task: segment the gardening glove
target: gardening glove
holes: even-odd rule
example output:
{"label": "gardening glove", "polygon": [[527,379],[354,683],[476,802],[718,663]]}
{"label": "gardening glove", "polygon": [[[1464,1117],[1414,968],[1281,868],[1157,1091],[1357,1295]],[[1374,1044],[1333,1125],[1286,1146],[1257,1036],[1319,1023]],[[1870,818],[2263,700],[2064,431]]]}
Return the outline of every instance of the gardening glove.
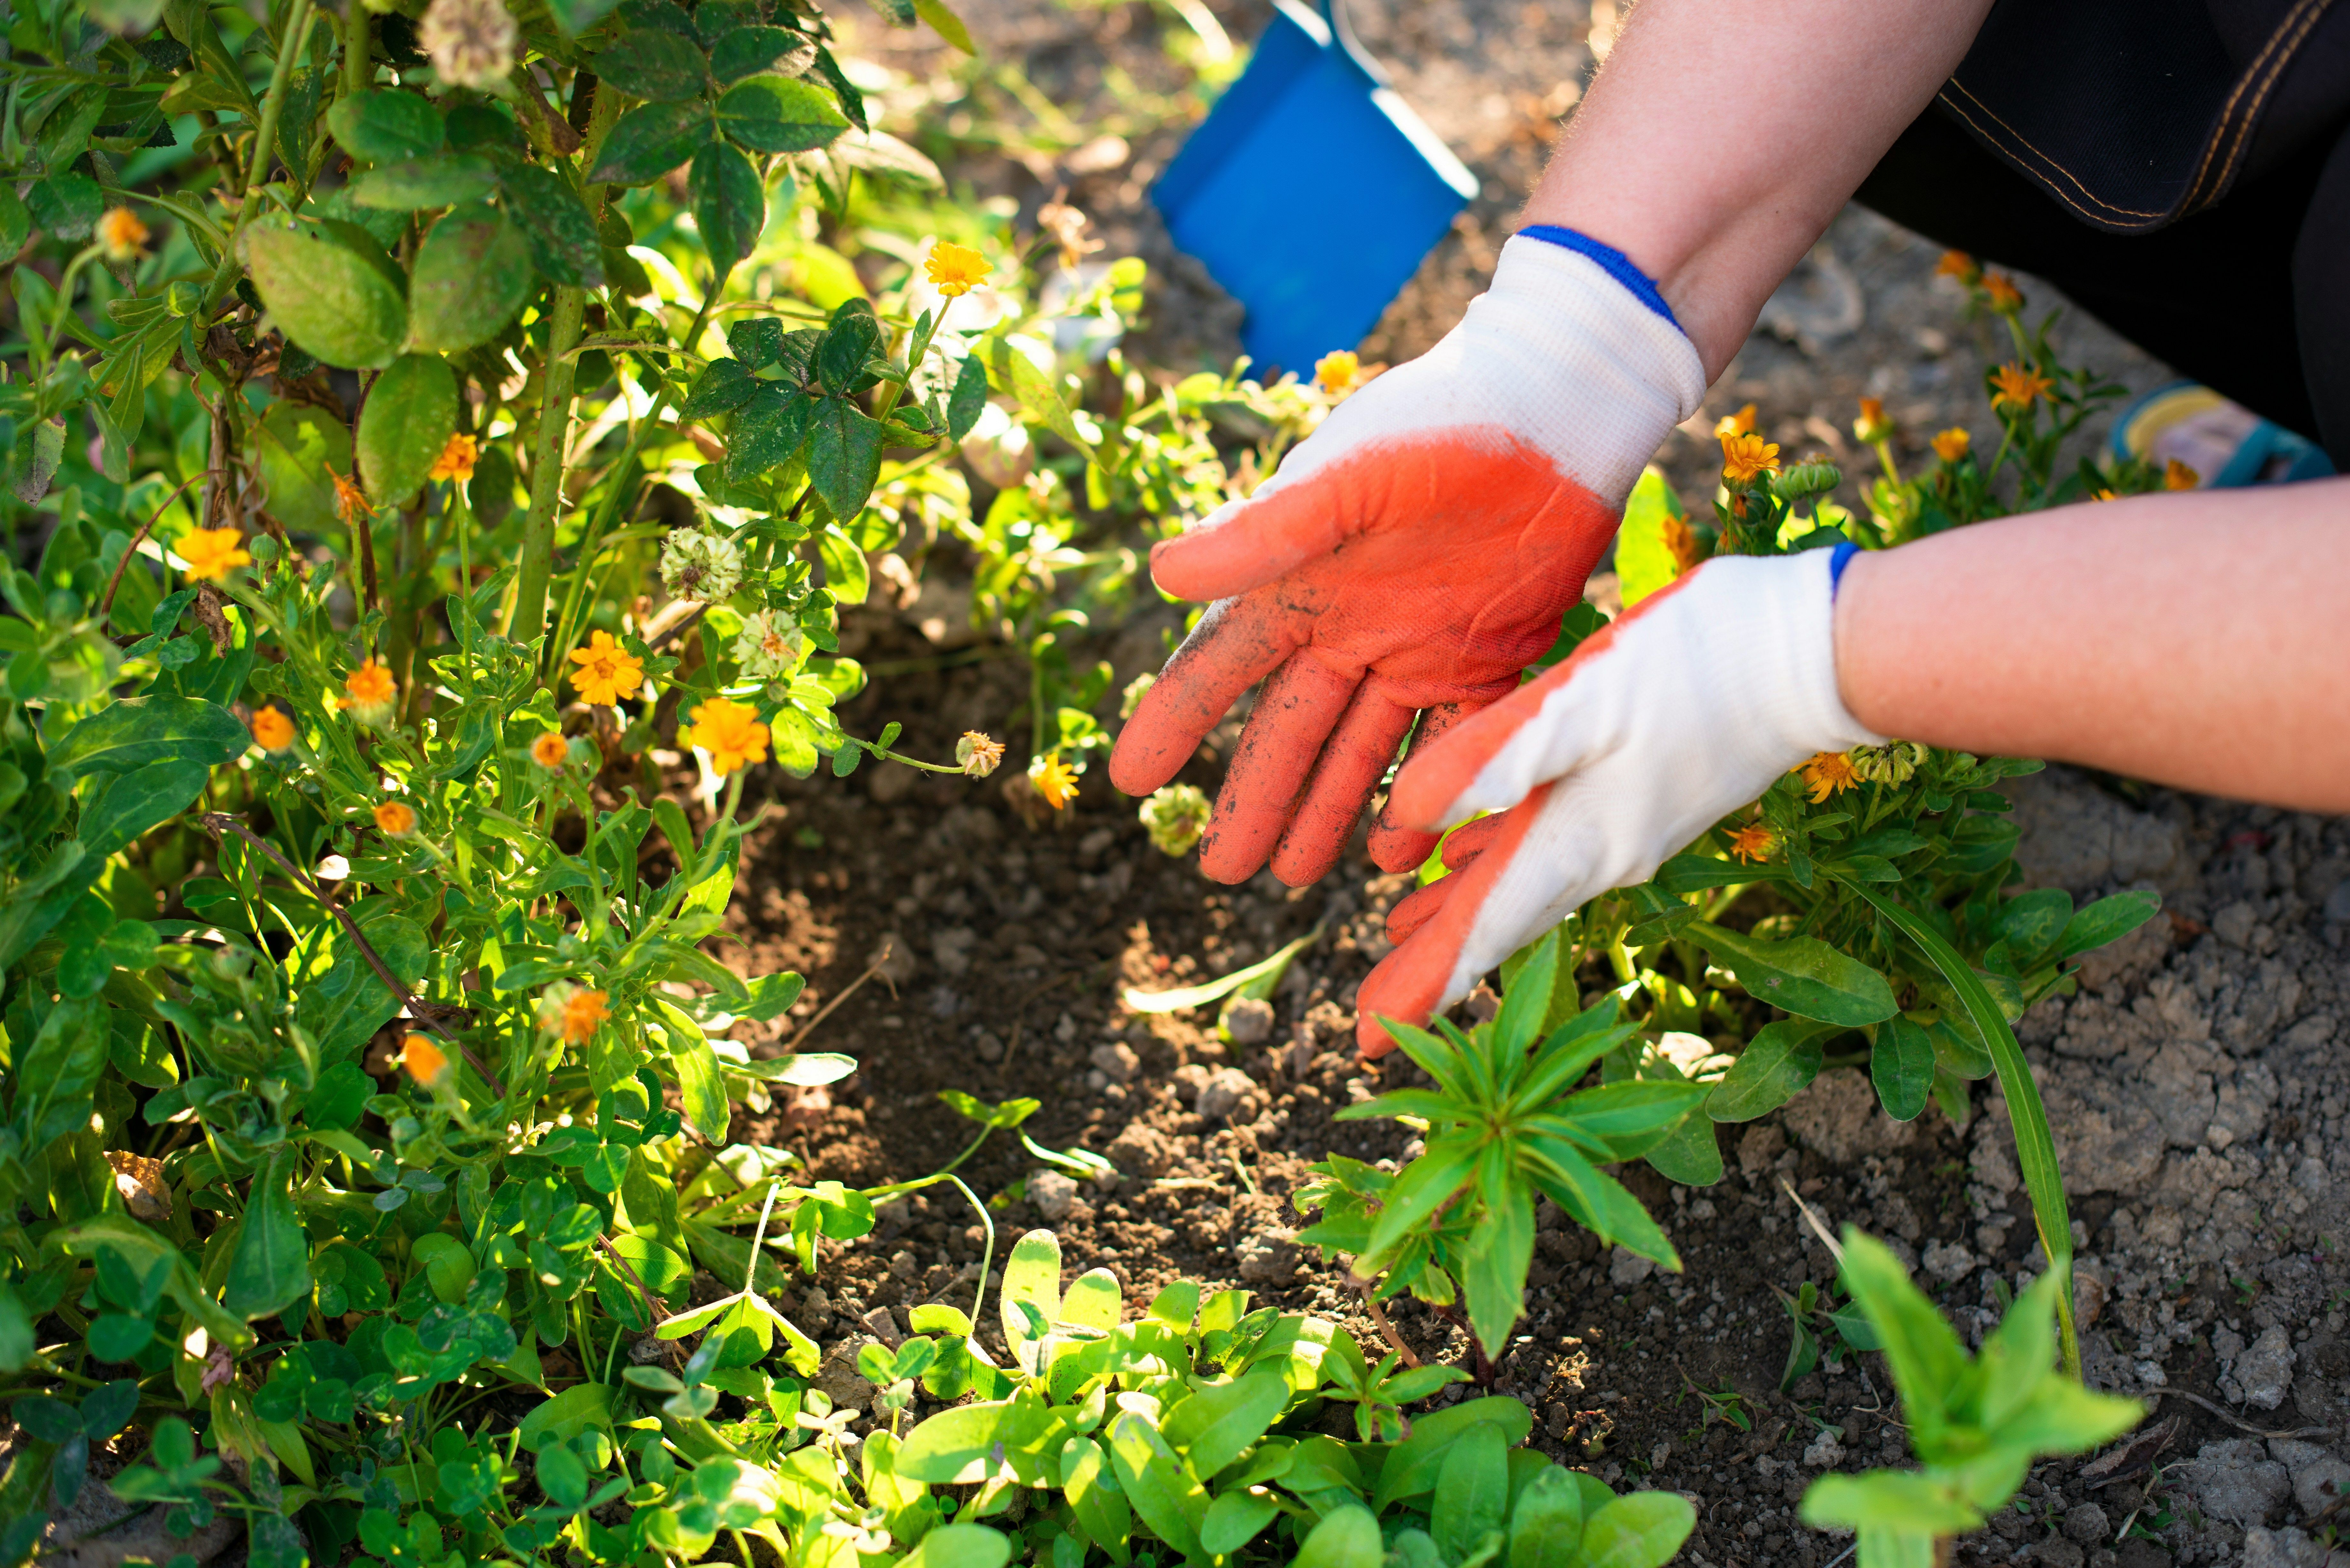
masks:
{"label": "gardening glove", "polygon": [[1387,809],[1400,826],[1436,830],[1492,811],[1444,842],[1448,875],[1400,900],[1389,914],[1387,934],[1400,945],[1367,976],[1358,994],[1357,1045],[1369,1057],[1392,1048],[1380,1016],[1417,1024],[1466,995],[1482,975],[1600,892],[1646,881],[1661,863],[1813,754],[1883,742],[1847,711],[1836,681],[1832,607],[1835,582],[1851,545],[1783,557],[1716,557],[1660,590],[1582,644],[1569,659],[1451,731],[1437,745],[1417,752],[1398,776]]}
{"label": "gardening glove", "polygon": [[[1170,595],[1213,603],[1125,726],[1110,763],[1112,783],[1129,794],[1145,794],[1171,779],[1243,691],[1270,674],[1241,737],[1201,848],[1201,869],[1219,881],[1242,882],[1266,864],[1293,887],[1318,879],[1335,862],[1417,718],[1416,749],[1516,687],[1521,671],[1548,649],[1617,525],[1626,495],[1663,436],[1697,408],[1706,385],[1699,356],[1652,286],[1618,254],[1564,229],[1507,242],[1490,288],[1428,355],[1387,373],[1340,405],[1254,493],[1153,550],[1153,578]],[[1388,815],[1372,831],[1371,857],[1390,871],[1424,861],[1435,840]]]}

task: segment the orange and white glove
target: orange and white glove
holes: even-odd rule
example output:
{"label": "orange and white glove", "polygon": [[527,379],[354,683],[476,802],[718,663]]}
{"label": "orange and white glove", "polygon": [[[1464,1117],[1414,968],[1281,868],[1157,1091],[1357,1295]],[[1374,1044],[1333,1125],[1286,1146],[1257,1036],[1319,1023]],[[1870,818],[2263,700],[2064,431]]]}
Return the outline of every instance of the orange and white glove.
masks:
{"label": "orange and white glove", "polygon": [[1415,753],[1396,779],[1387,813],[1400,826],[1436,830],[1491,811],[1445,841],[1444,860],[1452,872],[1400,900],[1388,916],[1388,935],[1400,945],[1367,976],[1357,997],[1358,1046],[1369,1057],[1392,1048],[1380,1016],[1417,1024],[1465,996],[1486,972],[1598,893],[1647,880],[1662,862],[1814,753],[1883,742],[1848,712],[1837,684],[1832,614],[1835,581],[1851,545],[1779,557],[1719,557],[1700,566],[1586,640],[1567,660]]}
{"label": "orange and white glove", "polygon": [[[1153,578],[1171,596],[1214,602],[1124,728],[1109,766],[1114,784],[1143,795],[1171,779],[1242,693],[1270,674],[1231,761],[1200,860],[1209,877],[1238,883],[1267,864],[1293,887],[1315,881],[1333,866],[1416,719],[1415,750],[1517,686],[1521,671],[1547,650],[1615,529],[1628,491],[1663,436],[1697,409],[1706,385],[1700,358],[1652,285],[1617,253],[1569,231],[1541,229],[1507,242],[1489,289],[1430,353],[1381,377],[1340,405],[1259,490],[1153,551]],[[1435,841],[1388,815],[1372,832],[1371,857],[1390,871],[1419,864]]]}

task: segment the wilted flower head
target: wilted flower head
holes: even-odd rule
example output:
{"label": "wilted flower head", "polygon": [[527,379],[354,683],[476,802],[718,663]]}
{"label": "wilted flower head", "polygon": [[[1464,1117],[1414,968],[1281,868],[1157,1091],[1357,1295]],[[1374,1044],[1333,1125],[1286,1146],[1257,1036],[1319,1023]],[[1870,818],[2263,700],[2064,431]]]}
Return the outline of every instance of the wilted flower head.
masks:
{"label": "wilted flower head", "polygon": [[1139,814],[1154,846],[1170,857],[1181,857],[1196,846],[1210,823],[1211,805],[1204,792],[1191,784],[1177,784],[1162,787],[1143,801]]}
{"label": "wilted flower head", "polygon": [[941,240],[933,245],[923,265],[928,281],[948,298],[958,297],[985,284],[993,267],[977,250]]}
{"label": "wilted flower head", "polygon": [[486,88],[505,78],[514,68],[517,26],[500,0],[432,0],[418,30],[419,41],[443,85],[479,89]]}
{"label": "wilted flower head", "polygon": [[1971,444],[1968,431],[1960,427],[1951,427],[1932,437],[1930,445],[1938,458],[1948,463],[1956,463],[1967,455]]}
{"label": "wilted flower head", "polygon": [[397,691],[396,682],[388,669],[377,663],[370,658],[347,677],[342,705],[361,724],[379,728],[389,722]]}
{"label": "wilted flower head", "polygon": [[1957,250],[1946,250],[1939,260],[1935,269],[1935,275],[1950,277],[1969,286],[1973,285],[1981,275],[1980,265],[1970,254]]}
{"label": "wilted flower head", "polygon": [[1731,836],[1730,850],[1736,858],[1744,863],[1755,863],[1768,860],[1776,850],[1778,838],[1768,827],[1760,823],[1750,823],[1737,829]]}
{"label": "wilted flower head", "polygon": [[691,724],[679,732],[682,741],[709,753],[712,770],[722,775],[765,760],[769,735],[767,726],[755,721],[755,708],[715,696],[702,702],[691,711]]}
{"label": "wilted flower head", "polygon": [[1988,273],[1981,281],[1991,306],[1996,313],[2007,314],[2020,310],[2023,303],[2023,296],[2011,276],[1998,273]]}
{"label": "wilted flower head", "polygon": [[570,674],[571,684],[583,700],[594,705],[609,705],[641,690],[644,678],[640,659],[600,628],[591,633],[588,645],[570,651],[567,659],[577,667]]}
{"label": "wilted flower head", "polygon": [[1929,748],[1920,743],[1892,740],[1882,745],[1866,745],[1853,748],[1844,754],[1858,778],[1868,783],[1897,784],[1908,782],[1929,755]]}
{"label": "wilted flower head", "polygon": [[266,706],[255,711],[251,721],[250,729],[255,743],[269,753],[282,752],[292,745],[296,732],[294,722],[282,708]]}
{"label": "wilted flower head", "polygon": [[1004,755],[1004,744],[981,732],[972,731],[962,733],[956,744],[954,757],[965,774],[973,778],[987,778],[998,768]]}
{"label": "wilted flower head", "polygon": [[147,226],[128,206],[118,206],[108,211],[97,224],[97,237],[106,260],[119,264],[130,262],[140,255],[151,233]]}
{"label": "wilted flower head", "polygon": [[1706,559],[1706,543],[1686,519],[1668,514],[1662,520],[1660,532],[1663,540],[1675,563],[1677,576],[1687,573]]}
{"label": "wilted flower head", "polygon": [[1033,762],[1028,777],[1036,791],[1055,811],[1064,809],[1078,794],[1077,774],[1063,761],[1056,751]]}
{"label": "wilted flower head", "polygon": [[1723,432],[1720,437],[1723,453],[1723,478],[1733,483],[1750,482],[1766,472],[1775,472],[1779,469],[1778,445],[1765,441],[1760,434],[1748,432]]}
{"label": "wilted flower head", "polygon": [[192,528],[181,537],[176,545],[177,552],[187,564],[187,576],[194,579],[216,582],[224,580],[233,567],[250,564],[253,556],[242,547],[242,535],[234,526],[216,528]]}
{"label": "wilted flower head", "polygon": [[1103,248],[1105,242],[1097,237],[1087,238],[1088,217],[1083,212],[1057,197],[1038,209],[1037,222],[1040,232],[1052,237],[1057,245],[1062,266],[1073,273],[1087,255]]}
{"label": "wilted flower head", "polygon": [[748,679],[764,681],[789,678],[799,667],[807,650],[807,638],[793,618],[773,611],[760,611],[746,618],[733,647],[733,655]]}
{"label": "wilted flower head", "polygon": [[451,1064],[448,1055],[423,1033],[411,1033],[404,1039],[399,1064],[416,1082],[427,1087],[439,1087],[450,1075]]}
{"label": "wilted flower head", "polygon": [[463,432],[453,432],[429,472],[428,478],[433,481],[448,480],[462,483],[470,481],[477,463],[479,448],[476,437]]}
{"label": "wilted flower head", "polygon": [[363,490],[357,482],[356,470],[348,476],[336,472],[329,463],[326,468],[335,489],[337,513],[340,520],[348,524],[371,515],[372,508]]}
{"label": "wilted flower head", "polygon": [[664,586],[673,597],[710,602],[723,601],[732,596],[739,584],[743,567],[741,550],[730,540],[695,528],[671,531],[664,544],[660,567]]}

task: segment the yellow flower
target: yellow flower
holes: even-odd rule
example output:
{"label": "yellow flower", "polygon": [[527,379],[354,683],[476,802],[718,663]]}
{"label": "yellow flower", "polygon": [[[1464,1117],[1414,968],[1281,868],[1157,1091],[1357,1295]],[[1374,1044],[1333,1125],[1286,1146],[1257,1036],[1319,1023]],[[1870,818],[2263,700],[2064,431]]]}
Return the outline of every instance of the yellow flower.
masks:
{"label": "yellow flower", "polygon": [[1970,449],[1970,440],[1968,431],[1953,426],[1931,438],[1930,445],[1939,459],[1947,463],[1955,463],[1966,456]]}
{"label": "yellow flower", "polygon": [[1731,835],[1730,847],[1731,854],[1743,863],[1753,863],[1768,860],[1777,848],[1776,836],[1760,823],[1752,823],[1741,827]]}
{"label": "yellow flower", "polygon": [[448,1055],[422,1033],[411,1033],[405,1036],[400,1058],[400,1065],[417,1082],[428,1087],[438,1087],[447,1080],[452,1066]]}
{"label": "yellow flower", "polygon": [[984,284],[993,267],[976,250],[941,240],[934,245],[925,262],[925,273],[929,281],[949,298],[958,297]]}
{"label": "yellow flower", "polygon": [[1856,786],[1859,781],[1857,772],[1845,753],[1822,752],[1802,764],[1799,771],[1810,791],[1810,799],[1814,804],[1823,804],[1835,794]]}
{"label": "yellow flower", "polygon": [[533,742],[530,748],[531,760],[540,767],[552,771],[561,768],[568,758],[568,743],[559,732],[544,732]]}
{"label": "yellow flower", "polygon": [[1766,472],[1775,472],[1779,468],[1778,445],[1765,441],[1757,432],[1722,432],[1720,437],[1723,452],[1723,477],[1729,482],[1741,483],[1751,481]]}
{"label": "yellow flower", "polygon": [[106,259],[119,264],[133,260],[140,254],[150,235],[150,228],[126,205],[113,208],[103,214],[97,226],[97,237]]}
{"label": "yellow flower", "polygon": [[1732,414],[1725,416],[1717,422],[1714,432],[1718,437],[1746,434],[1753,431],[1756,414],[1756,405],[1751,401]]}
{"label": "yellow flower", "polygon": [[1950,277],[1970,286],[1975,283],[1980,275],[1979,264],[1968,254],[1955,250],[1946,250],[1937,263],[1935,275]]}
{"label": "yellow flower", "polygon": [[571,682],[583,700],[594,705],[614,705],[623,695],[633,695],[642,690],[644,676],[640,658],[620,645],[605,630],[593,631],[588,645],[570,651],[569,659],[580,668],[570,674]]}
{"label": "yellow flower", "polygon": [[370,658],[346,678],[343,705],[361,722],[372,726],[380,726],[390,719],[397,691],[396,682],[388,670]]}
{"label": "yellow flower", "polygon": [[1700,536],[1685,519],[1668,514],[1663,520],[1661,530],[1663,539],[1675,562],[1677,575],[1687,574],[1705,558],[1703,545]]}
{"label": "yellow flower", "polygon": [[722,775],[766,759],[768,728],[754,721],[755,708],[716,696],[698,704],[691,711],[691,724],[680,734],[686,743],[710,753],[711,767]]}
{"label": "yellow flower", "polygon": [[373,807],[373,818],[378,828],[386,835],[396,837],[404,837],[413,834],[417,826],[417,815],[413,809],[400,801],[385,801]]}
{"label": "yellow flower", "polygon": [[966,775],[974,778],[989,777],[1002,763],[1005,746],[983,732],[967,732],[958,739],[955,750],[956,760]]}
{"label": "yellow flower", "polygon": [[2036,400],[2048,394],[2054,386],[2051,379],[2038,371],[2019,362],[2009,362],[1992,374],[1993,389],[1991,400],[1994,410],[2011,409],[2018,412],[2027,411]]}
{"label": "yellow flower", "polygon": [[356,469],[351,476],[336,473],[330,464],[326,466],[336,493],[336,507],[338,517],[348,524],[370,515],[372,510],[364,492],[356,481]]}
{"label": "yellow flower", "polygon": [[1358,383],[1361,369],[1358,356],[1352,350],[1336,350],[1321,358],[1315,366],[1315,383],[1326,394],[1337,395],[1349,391]]}
{"label": "yellow flower", "polygon": [[1995,313],[2007,314],[2021,310],[2024,298],[2012,278],[2004,274],[1990,273],[1984,275],[1982,282],[1991,306]]}
{"label": "yellow flower", "polygon": [[177,552],[187,563],[187,576],[200,580],[218,582],[224,580],[233,567],[250,564],[253,556],[241,546],[241,534],[234,527],[192,529],[178,541]]}
{"label": "yellow flower", "polygon": [[2196,470],[2175,458],[2168,461],[2164,475],[2164,488],[2168,491],[2184,491],[2197,489],[2201,483],[2200,473]]}
{"label": "yellow flower", "polygon": [[478,443],[475,437],[463,432],[453,432],[427,474],[430,481],[451,480],[462,483],[471,480],[478,460]]}
{"label": "yellow flower", "polygon": [[2091,493],[2089,499],[2093,502],[2106,502],[2117,499],[2116,493],[2109,488],[2100,487]]}
{"label": "yellow flower", "polygon": [[1078,790],[1077,776],[1075,771],[1060,759],[1057,751],[1048,754],[1032,766],[1030,775],[1034,787],[1054,810],[1061,810],[1076,796]]}
{"label": "yellow flower", "polygon": [[286,750],[293,743],[296,734],[296,724],[284,710],[274,706],[266,706],[254,711],[250,728],[255,742],[267,752],[277,753]]}
{"label": "yellow flower", "polygon": [[1865,397],[1859,400],[1859,415],[1853,427],[1856,438],[1864,443],[1872,445],[1887,438],[1891,432],[1891,426],[1886,416],[1882,400],[1875,398]]}

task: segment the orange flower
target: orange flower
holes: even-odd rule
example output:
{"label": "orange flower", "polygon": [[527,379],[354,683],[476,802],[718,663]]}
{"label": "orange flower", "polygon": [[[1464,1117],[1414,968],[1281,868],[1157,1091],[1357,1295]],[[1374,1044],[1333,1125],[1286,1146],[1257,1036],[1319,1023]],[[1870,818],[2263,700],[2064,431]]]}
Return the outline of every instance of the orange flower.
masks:
{"label": "orange flower", "polygon": [[1714,432],[1718,437],[1744,434],[1753,431],[1756,414],[1756,405],[1751,401],[1732,414],[1725,416],[1717,422]]}
{"label": "orange flower", "polygon": [[2010,409],[2019,413],[2027,411],[2037,400],[2047,395],[2053,388],[2053,381],[2034,369],[2017,362],[2010,362],[1992,373],[1992,400],[1993,409]]}
{"label": "orange flower", "polygon": [[531,760],[540,767],[552,771],[561,768],[567,759],[569,750],[567,742],[560,733],[549,732],[543,733],[533,742],[530,748]]}
{"label": "orange flower", "polygon": [[423,1034],[412,1033],[405,1036],[399,1063],[419,1084],[428,1087],[438,1087],[448,1080],[451,1069],[450,1058],[443,1051]]}
{"label": "orange flower", "polygon": [[326,468],[334,485],[338,516],[348,524],[371,515],[372,508],[356,478],[356,469],[350,476],[337,473],[329,463]]}
{"label": "orange flower", "polygon": [[1931,438],[1930,445],[1936,454],[1943,462],[1954,464],[1965,457],[1970,450],[1970,439],[1968,431],[1962,428],[1952,427]]}
{"label": "orange flower", "polygon": [[1856,438],[1864,443],[1872,445],[1887,438],[1891,432],[1891,426],[1886,416],[1882,400],[1876,398],[1865,397],[1859,400],[1859,415],[1853,427]]}
{"label": "orange flower", "polygon": [[1702,543],[1696,532],[1685,519],[1668,514],[1662,521],[1661,531],[1663,541],[1675,561],[1677,576],[1690,571],[1705,558]]}
{"label": "orange flower", "polygon": [[608,992],[602,990],[583,989],[575,992],[566,1002],[562,1012],[561,1032],[567,1044],[583,1044],[591,1040],[602,1023],[610,1017]]}
{"label": "orange flower", "polygon": [[1075,771],[1061,760],[1056,751],[1048,754],[1032,767],[1030,776],[1035,788],[1052,808],[1057,811],[1065,808],[1078,794],[1077,775]]}
{"label": "orange flower", "polygon": [[2023,296],[2011,276],[2002,274],[1990,273],[1984,275],[1982,283],[1991,306],[1996,313],[2008,314],[2020,310],[2023,303]]}
{"label": "orange flower", "polygon": [[1950,277],[1970,286],[1977,281],[1981,271],[1979,265],[1969,254],[1955,250],[1946,250],[1939,260],[1935,268],[1935,275]]}
{"label": "orange flower", "polygon": [[387,669],[369,659],[347,677],[342,705],[362,723],[380,727],[390,720],[397,691],[396,682]]}
{"label": "orange flower", "polygon": [[1337,395],[1351,390],[1361,378],[1359,357],[1351,350],[1336,350],[1321,358],[1315,366],[1315,383],[1326,394]]}
{"label": "orange flower", "polygon": [[718,696],[698,704],[691,711],[691,724],[680,733],[686,743],[710,753],[711,767],[720,774],[731,774],[746,765],[765,760],[769,729],[754,720],[756,709]]}
{"label": "orange flower", "polygon": [[255,711],[249,726],[255,742],[266,752],[278,753],[289,748],[296,738],[296,724],[285,711],[275,706],[266,706]]}
{"label": "orange flower", "polygon": [[418,821],[417,815],[411,806],[397,801],[385,801],[373,807],[373,818],[378,828],[389,836],[404,837],[415,833]]}
{"label": "orange flower", "polygon": [[1742,862],[1752,863],[1768,860],[1777,848],[1777,836],[1761,823],[1751,823],[1736,830],[1731,836],[1731,853]]}
{"label": "orange flower", "polygon": [[1723,478],[1733,483],[1748,483],[1766,472],[1774,472],[1780,468],[1778,445],[1765,441],[1759,433],[1746,432],[1722,432],[1720,437],[1723,453]]}
{"label": "orange flower", "polygon": [[194,579],[216,582],[225,580],[232,568],[251,564],[252,556],[241,546],[241,535],[235,527],[190,529],[178,542],[176,551],[187,564],[186,576]]}
{"label": "orange flower", "polygon": [[461,483],[469,481],[473,475],[478,459],[478,442],[474,436],[462,432],[452,434],[429,472],[428,480],[451,480]]}
{"label": "orange flower", "polygon": [[106,259],[119,264],[133,260],[140,254],[150,235],[149,227],[128,207],[116,207],[107,212],[97,224],[97,237]]}
{"label": "orange flower", "polygon": [[614,705],[621,697],[641,691],[644,677],[640,659],[617,642],[608,632],[598,630],[592,632],[588,645],[570,652],[569,659],[580,668],[570,675],[571,682],[583,700],[594,705]]}
{"label": "orange flower", "polygon": [[2196,470],[2175,458],[2167,462],[2164,476],[2164,487],[2166,491],[2187,491],[2198,488],[2201,483],[2200,473]]}
{"label": "orange flower", "polygon": [[993,268],[978,251],[941,240],[934,244],[925,262],[925,275],[941,294],[950,298],[958,297],[984,284]]}
{"label": "orange flower", "polygon": [[1823,804],[1835,794],[1856,787],[1860,781],[1856,770],[1847,756],[1841,753],[1821,752],[1802,764],[1799,771],[1810,791],[1810,799],[1814,804]]}

